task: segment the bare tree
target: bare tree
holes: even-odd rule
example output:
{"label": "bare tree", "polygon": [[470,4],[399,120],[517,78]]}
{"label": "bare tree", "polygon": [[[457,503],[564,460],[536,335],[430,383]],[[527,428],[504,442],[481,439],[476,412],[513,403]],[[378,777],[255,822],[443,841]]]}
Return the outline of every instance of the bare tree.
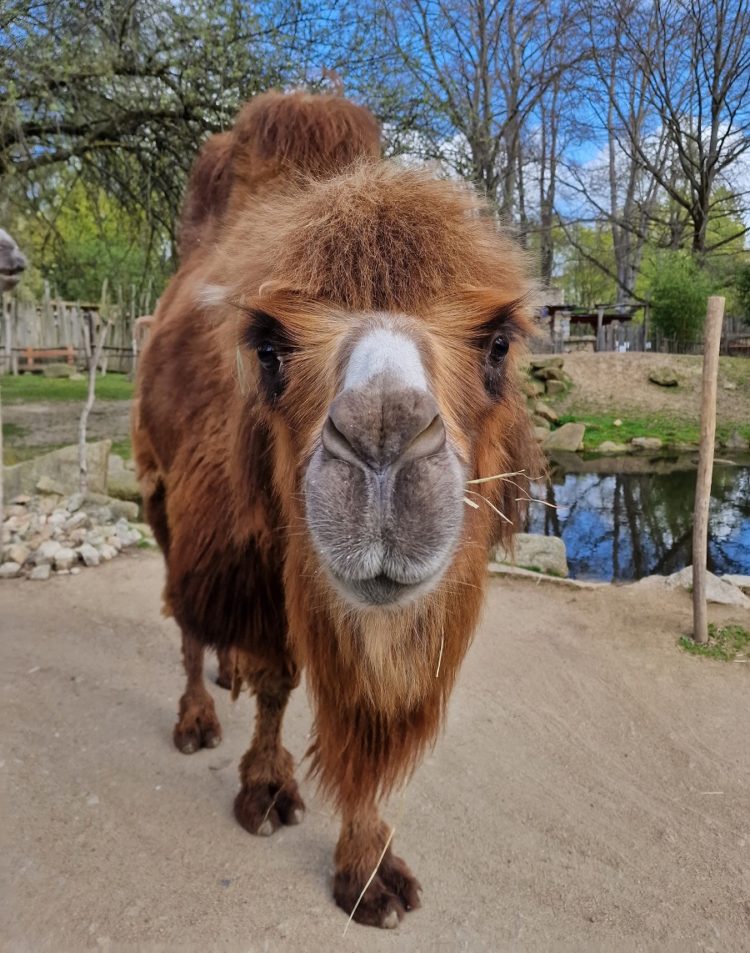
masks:
{"label": "bare tree", "polygon": [[[707,242],[707,226],[712,215],[717,213],[717,186],[727,183],[724,175],[750,147],[750,2],[746,0],[655,0],[647,5],[607,5],[623,41],[624,63],[629,75],[645,78],[644,101],[662,128],[645,129],[631,124],[618,96],[610,96],[611,107],[623,133],[619,143],[631,159],[641,165],[677,207],[683,209],[691,227],[691,250],[701,258],[718,247]],[[649,148],[649,136],[643,133],[664,134],[673,164]],[[744,227],[721,239],[720,244],[732,241],[748,230]]]}

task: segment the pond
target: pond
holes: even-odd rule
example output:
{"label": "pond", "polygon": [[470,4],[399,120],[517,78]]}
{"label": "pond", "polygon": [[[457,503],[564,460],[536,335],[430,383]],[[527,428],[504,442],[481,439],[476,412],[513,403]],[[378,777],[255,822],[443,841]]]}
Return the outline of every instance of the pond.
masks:
{"label": "pond", "polygon": [[[534,495],[553,506],[531,505],[527,531],[560,536],[566,545],[571,578],[602,580],[635,580],[651,574],[670,574],[692,563],[692,533],[697,454],[647,460],[640,458],[587,458],[567,453],[551,461],[552,479],[548,486],[536,485]],[[708,569],[718,575],[727,573],[750,574],[750,457],[717,461],[714,469],[709,520]]]}

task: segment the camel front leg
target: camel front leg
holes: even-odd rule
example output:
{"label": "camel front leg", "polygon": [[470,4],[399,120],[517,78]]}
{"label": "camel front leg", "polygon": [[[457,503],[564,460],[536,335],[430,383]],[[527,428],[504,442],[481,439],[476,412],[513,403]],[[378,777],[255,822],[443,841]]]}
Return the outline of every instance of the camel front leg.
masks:
{"label": "camel front leg", "polygon": [[358,923],[383,928],[395,928],[407,911],[420,907],[419,892],[422,888],[405,862],[392,852],[389,840],[392,831],[381,819],[373,800],[344,809],[340,836],[335,853],[334,897],[338,905]]}
{"label": "camel front leg", "polygon": [[205,685],[203,675],[204,648],[201,642],[183,629],[182,634],[182,652],[187,681],[185,690],[180,700],[178,720],[175,726],[173,736],[174,744],[182,753],[191,754],[203,747],[214,748],[221,742],[221,726],[215,711],[214,702]]}

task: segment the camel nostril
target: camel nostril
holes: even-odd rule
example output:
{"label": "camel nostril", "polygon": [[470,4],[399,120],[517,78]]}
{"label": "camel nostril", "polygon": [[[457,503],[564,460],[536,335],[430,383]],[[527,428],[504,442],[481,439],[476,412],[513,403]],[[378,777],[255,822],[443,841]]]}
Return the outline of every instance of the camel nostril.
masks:
{"label": "camel nostril", "polygon": [[401,460],[413,460],[432,455],[442,449],[446,442],[446,431],[441,418],[437,413],[428,425],[414,437],[401,454]]}
{"label": "camel nostril", "polygon": [[346,437],[337,427],[330,415],[326,420],[322,431],[321,438],[324,449],[332,456],[345,461],[351,464],[360,465],[361,459]]}

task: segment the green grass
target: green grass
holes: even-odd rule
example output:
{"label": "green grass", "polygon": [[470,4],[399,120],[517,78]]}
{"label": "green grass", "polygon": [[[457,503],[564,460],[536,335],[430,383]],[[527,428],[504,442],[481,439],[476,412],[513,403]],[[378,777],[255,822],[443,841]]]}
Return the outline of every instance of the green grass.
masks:
{"label": "green grass", "polygon": [[29,432],[26,428],[14,423],[2,423],[2,431],[3,439],[13,441],[24,437]]}
{"label": "green grass", "polygon": [[124,460],[128,460],[132,458],[132,445],[129,437],[118,440],[112,441],[111,453],[121,456]]}
{"label": "green grass", "polygon": [[[618,427],[614,425],[615,415],[577,414],[573,413],[560,416],[560,423],[575,422],[585,423],[584,450],[596,450],[602,442],[608,441],[627,444],[634,437],[655,437],[661,439],[665,446],[686,445],[697,446],[700,438],[700,428],[697,423],[687,422],[666,416],[636,417],[620,417],[622,424]],[[734,431],[738,431],[744,438],[750,440],[750,424],[731,424],[720,424],[717,428],[717,445],[728,438]]]}
{"label": "green grass", "polygon": [[[24,374],[17,376],[3,376],[0,380],[0,393],[4,402],[10,403],[56,401],[85,401],[88,390],[88,380],[49,379],[39,375]],[[125,375],[111,373],[97,379],[96,396],[97,400],[127,400],[132,398],[134,385]]]}
{"label": "green grass", "polygon": [[750,644],[750,631],[737,624],[732,624],[718,628],[714,623],[708,625],[708,641],[704,643],[698,643],[688,636],[682,636],[679,640],[679,645],[690,654],[726,661],[733,661],[737,659],[746,657]]}

